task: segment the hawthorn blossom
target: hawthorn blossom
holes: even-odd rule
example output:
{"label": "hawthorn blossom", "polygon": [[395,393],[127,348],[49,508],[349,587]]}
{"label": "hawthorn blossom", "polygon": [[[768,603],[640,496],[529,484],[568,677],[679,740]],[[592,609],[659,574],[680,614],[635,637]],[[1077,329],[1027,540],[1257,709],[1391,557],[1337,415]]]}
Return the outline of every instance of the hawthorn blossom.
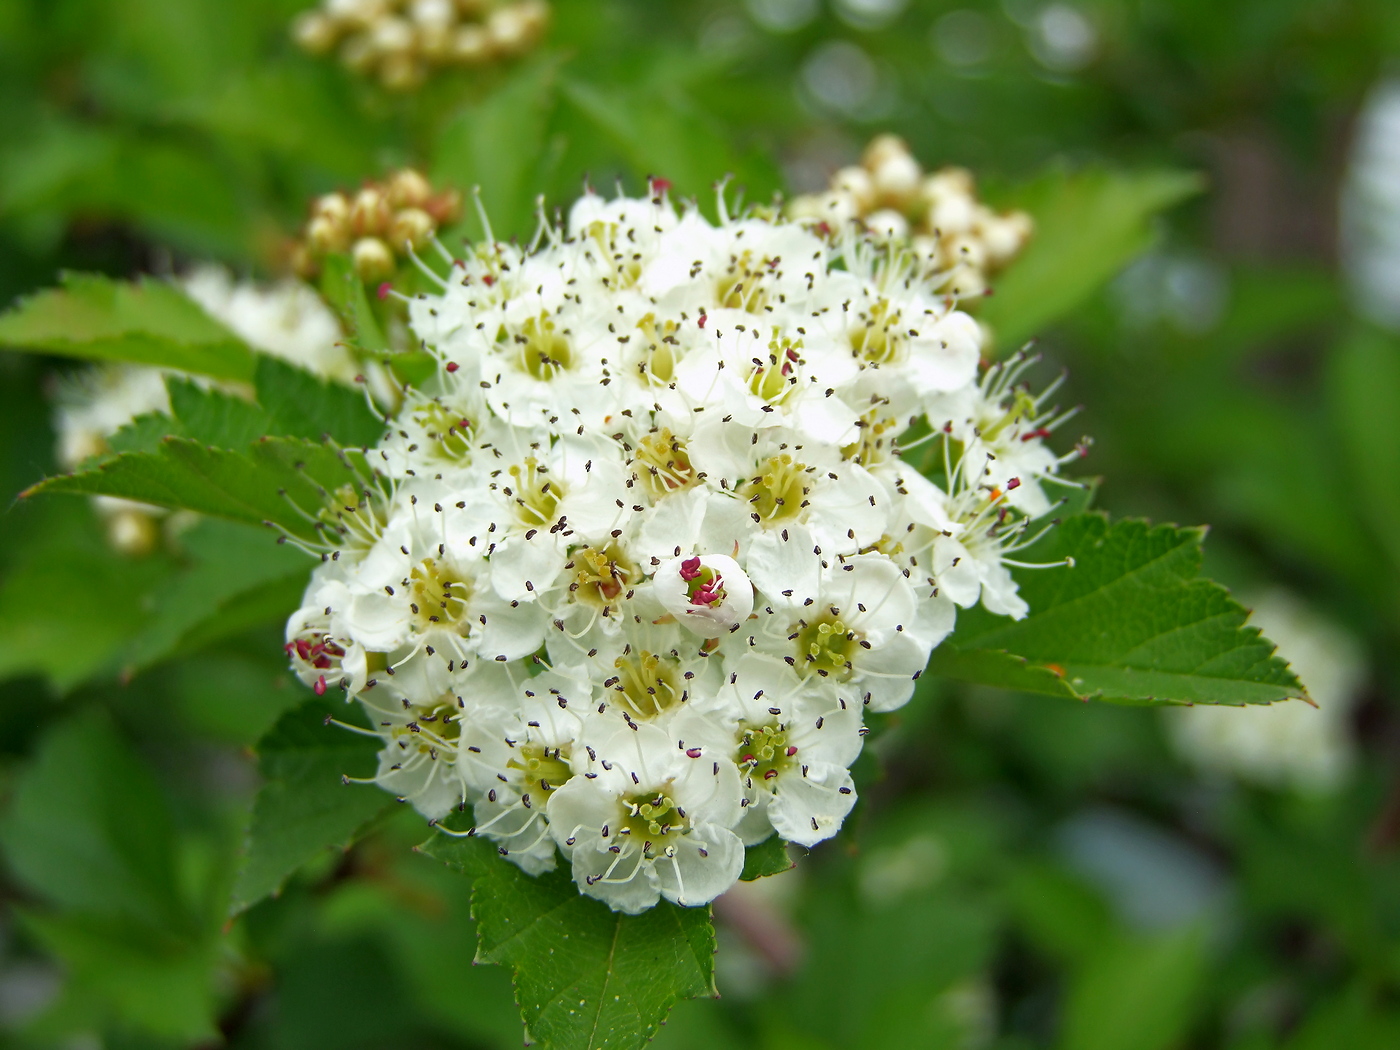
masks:
{"label": "hawthorn blossom", "polygon": [[580,892],[635,914],[665,899],[688,907],[707,903],[737,880],[746,848],[772,836],[810,847],[838,833],[857,798],[851,768],[863,746],[865,717],[910,703],[930,653],[952,630],[957,609],[980,602],[996,614],[1024,615],[1009,557],[1036,536],[1026,527],[1044,508],[1028,498],[1062,463],[1043,443],[1062,417],[1020,386],[1023,364],[980,371],[981,332],[927,261],[906,245],[851,229],[835,236],[758,211],[709,219],[656,182],[644,199],[585,194],[559,226],[545,221],[529,246],[485,241],[422,270],[437,291],[406,299],[409,323],[437,370],[402,395],[382,441],[363,455],[379,478],[328,513],[321,563],[287,632],[288,656],[302,682],[362,703],[385,743],[377,782],[412,804],[446,834],[479,836],[532,875],[565,862]]}

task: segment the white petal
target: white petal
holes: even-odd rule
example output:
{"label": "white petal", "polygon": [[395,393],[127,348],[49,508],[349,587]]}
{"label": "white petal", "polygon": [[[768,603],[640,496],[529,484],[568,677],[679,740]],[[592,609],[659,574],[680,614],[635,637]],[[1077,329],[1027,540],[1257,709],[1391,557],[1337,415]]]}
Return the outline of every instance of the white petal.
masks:
{"label": "white petal", "polygon": [[799,772],[788,772],[779,776],[777,788],[768,806],[768,818],[779,835],[786,840],[809,847],[836,834],[857,799],[849,770],[839,766],[816,763],[809,765],[805,777]]}
{"label": "white petal", "polygon": [[743,869],[744,848],[739,838],[730,830],[711,824],[697,824],[689,835],[681,836],[672,843],[674,856],[658,856],[653,864],[660,891],[663,896],[682,906],[705,905],[734,885]]}

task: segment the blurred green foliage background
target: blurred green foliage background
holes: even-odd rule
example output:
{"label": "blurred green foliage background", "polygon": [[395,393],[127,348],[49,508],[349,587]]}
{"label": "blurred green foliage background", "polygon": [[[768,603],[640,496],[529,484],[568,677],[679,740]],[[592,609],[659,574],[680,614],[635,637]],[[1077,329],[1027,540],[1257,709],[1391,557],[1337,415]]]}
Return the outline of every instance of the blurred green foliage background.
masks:
{"label": "blurred green foliage background", "polygon": [[[392,95],[296,48],[288,29],[303,0],[0,0],[0,303],[51,284],[65,267],[127,277],[211,258],[266,275],[314,195],[414,163],[444,184],[480,185],[498,234],[530,235],[536,194],[564,205],[584,182],[639,188],[650,173],[700,196],[727,173],[754,199],[816,188],[879,130],[902,134],[925,164],[973,167],[987,198],[1036,210],[1043,249],[1016,316],[983,306],[1004,335],[1040,334],[1046,377],[1066,366],[1105,506],[1117,514],[1213,526],[1207,569],[1246,597],[1280,583],[1354,637],[1365,655],[1360,700],[1344,721],[1354,760],[1334,785],[1297,787],[1202,772],[1172,746],[1171,711],[1124,709],[967,689],[932,681],[870,749],[859,811],[839,840],[720,906],[719,1000],[681,1003],[657,1045],[811,1050],[904,1047],[1096,1050],[1400,1047],[1400,339],[1356,305],[1346,246],[1376,238],[1368,212],[1345,239],[1342,206],[1357,181],[1364,108],[1400,53],[1400,8],[1388,0],[631,0],[557,0],[546,47],[507,69],[441,75],[416,94]],[[49,498],[0,515],[0,766],[5,911],[0,923],[0,1042],[20,1047],[510,1047],[523,1038],[504,971],[475,966],[465,881],[411,851],[422,824],[400,812],[349,853],[320,856],[281,895],[227,924],[232,871],[258,775],[248,747],[304,695],[284,669],[277,618],[296,606],[299,582],[241,594],[200,551],[227,541],[207,522],[181,552],[131,560],[112,555],[86,502]],[[1205,191],[1158,219],[1136,262],[1046,331],[1057,297],[1099,283],[1103,246],[1083,233],[1109,205],[1084,186],[1161,169],[1203,172]],[[54,468],[48,398],[63,361],[0,353],[0,487],[6,500]],[[219,626],[187,631],[200,602]]]}

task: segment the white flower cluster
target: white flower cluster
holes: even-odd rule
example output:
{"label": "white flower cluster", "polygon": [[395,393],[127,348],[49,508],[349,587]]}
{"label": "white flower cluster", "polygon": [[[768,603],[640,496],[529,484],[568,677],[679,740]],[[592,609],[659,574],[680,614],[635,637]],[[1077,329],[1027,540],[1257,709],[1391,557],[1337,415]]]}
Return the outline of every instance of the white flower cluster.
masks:
{"label": "white flower cluster", "polygon": [[[269,287],[237,279],[219,266],[198,266],[177,281],[182,291],[254,349],[288,361],[325,378],[350,384],[361,370],[344,345],[340,323],[311,288],[291,279]],[[141,415],[170,412],[165,376],[180,374],[152,366],[118,364],[89,367],[62,383],[57,395],[54,419],[59,464],[66,470],[76,470],[89,459],[109,452],[108,438]],[[148,553],[158,541],[158,520],[166,513],[160,508],[119,498],[98,496],[92,501],[104,520],[110,542],[118,550],[132,555]],[[231,391],[251,397],[251,391],[229,385]]]}
{"label": "white flower cluster", "polygon": [[[489,242],[450,266],[440,294],[410,300],[411,326],[441,365],[429,386],[409,391],[387,437],[366,455],[378,476],[325,517],[325,552],[286,635],[294,670],[318,693],[340,688],[364,704],[384,745],[376,781],[436,822],[470,805],[479,834],[530,874],[552,869],[561,850],[581,891],[631,914],[665,899],[692,906],[710,901],[739,878],[745,848],[773,836],[809,847],[835,834],[856,800],[849,768],[862,748],[864,715],[905,705],[932,649],[951,631],[957,605],[1025,615],[1006,561],[1051,502],[1040,484],[1061,462],[1042,442],[1059,420],[1015,383],[1020,364],[979,373],[979,327],[950,300],[932,292],[915,257],[855,233],[837,246],[799,224],[753,214],[710,222],[694,207],[674,208],[659,183],[649,199],[582,197],[562,230],[545,223],[530,250]],[[922,437],[941,486],[899,456],[898,435]]]}
{"label": "white flower cluster", "polygon": [[859,164],[842,168],[833,175],[827,192],[799,196],[789,204],[789,216],[837,230],[856,220],[879,237],[909,239],[912,246],[936,271],[935,282],[964,299],[986,293],[989,277],[1009,264],[1022,250],[1034,229],[1030,215],[1017,211],[999,214],[978,199],[972,174],[964,168],[949,167],[927,174],[902,139],[885,133],[870,141]]}
{"label": "white flower cluster", "polygon": [[551,7],[543,0],[324,0],[319,8],[302,13],[293,25],[293,36],[306,51],[319,55],[337,49],[346,68],[377,77],[386,88],[408,91],[419,86],[433,68],[449,66],[478,66],[524,55],[536,46],[548,25]]}

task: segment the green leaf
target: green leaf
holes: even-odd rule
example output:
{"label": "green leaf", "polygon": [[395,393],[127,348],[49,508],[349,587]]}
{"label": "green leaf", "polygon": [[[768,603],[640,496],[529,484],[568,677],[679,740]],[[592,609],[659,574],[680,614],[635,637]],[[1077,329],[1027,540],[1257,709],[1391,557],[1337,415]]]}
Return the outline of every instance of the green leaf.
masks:
{"label": "green leaf", "polygon": [[258,354],[255,373],[256,402],[179,377],[166,377],[172,414],[145,414],[121,429],[109,442],[114,451],[157,452],[162,438],[169,436],[183,437],[214,448],[240,450],[267,436],[302,438],[317,441],[328,436],[342,445],[363,447],[376,443],[382,435],[385,423],[370,409],[363,392],[322,380],[315,375],[267,355]]}
{"label": "green leaf", "polygon": [[[303,551],[279,543],[268,530],[207,518],[180,535],[180,542],[190,562],[154,595],[150,622],[132,641],[124,656],[124,668],[128,673],[145,668],[180,652],[188,652],[214,638],[248,626],[242,617],[233,614],[241,600],[285,581],[286,586],[276,590],[279,598],[290,591],[293,604],[306,584],[312,562]],[[281,620],[294,605],[289,603],[272,613]]]}
{"label": "green leaf", "polygon": [[1394,338],[1376,330],[1362,330],[1343,342],[1332,354],[1329,393],[1332,418],[1348,457],[1353,493],[1374,534],[1387,549],[1393,562],[1400,567],[1400,477],[1400,414],[1395,410],[1400,401],[1400,344]]}
{"label": "green leaf", "polygon": [[214,974],[219,959],[214,940],[170,944],[147,930],[79,914],[47,914],[28,912],[20,914],[24,928],[62,962],[70,981],[88,996],[94,997],[121,1022],[183,1045],[201,1044],[218,1039]]}
{"label": "green leaf", "polygon": [[551,1050],[618,1050],[641,1047],[654,1036],[676,999],[716,995],[713,980],[714,933],[709,908],[682,908],[665,901],[636,917],[616,913],[597,900],[582,895],[564,870],[533,878],[495,855],[491,846],[479,839],[452,839],[439,833],[419,849],[474,876],[473,915],[479,927],[478,961],[510,966],[514,972],[517,999],[530,1037]]}
{"label": "green leaf", "polygon": [[355,271],[349,254],[334,254],[323,259],[320,286],[323,296],[337,312],[347,333],[346,344],[357,352],[369,355],[383,355],[389,352],[389,344],[367,295],[364,283]]}
{"label": "green leaf", "polygon": [[149,770],[136,758],[102,715],[90,713],[58,725],[45,736],[32,765],[21,775],[0,833],[10,868],[31,891],[56,906],[99,916],[136,922],[177,936],[191,926],[177,886],[173,831],[164,800]]}
{"label": "green leaf", "polygon": [[257,364],[256,385],[258,403],[270,419],[269,433],[318,440],[327,436],[343,446],[367,446],[375,444],[383,435],[385,424],[370,408],[363,391],[328,382],[306,371],[269,356],[260,356]]}
{"label": "green leaf", "polygon": [[373,739],[327,723],[327,717],[354,723],[353,707],[315,699],[285,714],[258,744],[259,768],[264,780],[255,802],[242,866],[236,879],[231,906],[234,914],[279,891],[292,872],[327,848],[349,848],[379,814],[397,803],[374,785],[345,784],[343,776],[371,776],[380,744]]}
{"label": "green leaf", "polygon": [[1200,929],[1190,927],[1153,937],[1116,937],[1103,944],[1075,976],[1066,1001],[1059,1050],[1162,1050],[1179,1044],[1190,1024],[1205,968],[1205,940]]}
{"label": "green leaf", "polygon": [[1017,690],[1134,703],[1262,704],[1307,695],[1299,682],[1256,629],[1244,626],[1247,613],[1222,587],[1198,577],[1204,531],[1130,520],[1110,524],[1104,516],[1087,514],[1066,519],[1025,555],[1030,561],[1051,562],[1073,557],[1075,566],[1020,570],[1016,576],[1031,613],[1020,622],[991,615],[980,607],[960,612],[956,632],[934,651],[930,673]]}
{"label": "green leaf", "polygon": [[[202,444],[219,448],[239,449],[273,432],[266,412],[243,398],[215,389],[208,389],[188,380],[167,376],[166,381],[172,415],[165,417],[156,414],[153,421],[166,420],[168,435],[187,437]],[[120,440],[125,447],[134,444],[133,438],[139,435],[147,450],[155,451],[146,436],[153,427],[152,416],[143,416],[134,421],[138,434]]]}
{"label": "green leaf", "polygon": [[788,853],[786,843],[776,834],[760,843],[746,848],[744,865],[740,877],[744,881],[750,881],[788,871],[795,866]]}
{"label": "green leaf", "polygon": [[1015,348],[1079,306],[1154,240],[1151,220],[1156,214],[1202,191],[1204,181],[1195,173],[1167,170],[1127,173],[1092,169],[1074,173],[1054,171],[1013,197],[1014,204],[1032,213],[1036,226],[1034,237],[1021,257],[995,283],[995,294],[982,304],[981,316],[993,328],[1000,349]]}
{"label": "green leaf", "polygon": [[[550,114],[554,108],[557,85],[557,59],[548,57],[512,75],[506,84],[476,105],[463,109],[440,133],[431,172],[435,185],[480,189],[482,202],[497,237],[529,235],[540,181],[537,176]],[[464,223],[481,237],[474,214]],[[447,233],[443,242],[451,244],[460,230]]]}
{"label": "green leaf", "polygon": [[156,452],[165,438],[182,431],[181,425],[173,417],[162,412],[149,412],[136,417],[107,438],[107,445],[111,453],[136,452]]}
{"label": "green leaf", "polygon": [[151,365],[228,380],[252,381],[255,355],[245,344],[170,283],[152,279],[127,284],[99,276],[65,274],[61,288],[42,291],[26,299],[0,317],[0,345],[33,352],[51,353],[99,361],[117,361]]}
{"label": "green leaf", "polygon": [[32,516],[22,537],[9,536],[8,563],[0,574],[0,679],[27,674],[43,675],[61,693],[105,671],[114,671],[121,652],[148,619],[147,596],[167,579],[174,567],[166,557],[128,558],[115,555],[104,538],[100,521],[86,502],[66,501],[15,510],[9,521]]}
{"label": "green leaf", "polygon": [[[625,85],[595,83],[571,77],[561,79],[561,95],[578,128],[578,138],[606,143],[622,157],[635,175],[664,177],[673,184],[673,197],[710,195],[713,184],[739,172],[742,181],[737,189],[747,191],[748,199],[762,201],[780,185],[776,170],[762,155],[742,156],[731,144],[730,135],[677,83],[675,73],[663,61],[638,83]],[[670,56],[670,66],[684,65],[684,56]]]}
{"label": "green leaf", "polygon": [[252,525],[270,522],[303,539],[315,539],[318,533],[306,517],[323,507],[329,493],[348,485],[358,487],[363,483],[349,456],[335,446],[291,438],[268,438],[253,444],[244,452],[210,448],[186,438],[169,437],[153,452],[124,453],[87,470],[48,479],[23,492],[25,498],[42,492],[115,496],[166,507],[187,509]]}

